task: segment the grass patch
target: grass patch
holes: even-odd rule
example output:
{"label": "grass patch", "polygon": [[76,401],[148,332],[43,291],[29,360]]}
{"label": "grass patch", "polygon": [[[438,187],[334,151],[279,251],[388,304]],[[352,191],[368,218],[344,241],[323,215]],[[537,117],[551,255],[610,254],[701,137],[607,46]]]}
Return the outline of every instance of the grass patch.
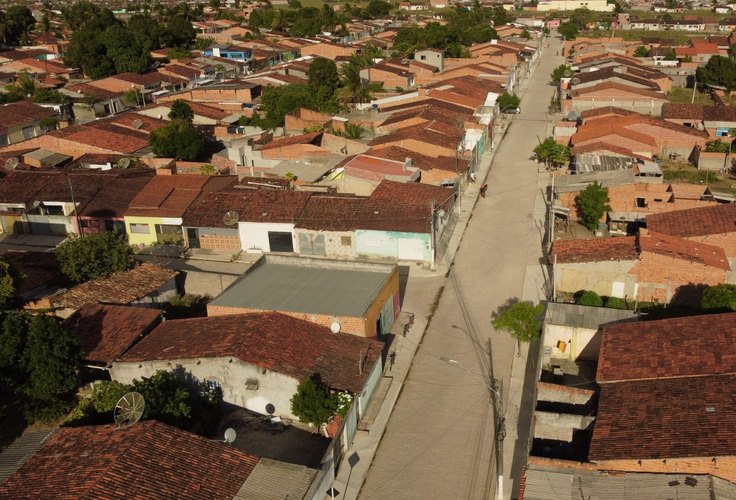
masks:
{"label": "grass patch", "polygon": [[736,195],[736,178],[731,174],[722,174],[714,172],[702,171],[691,165],[683,163],[673,162],[663,162],[661,165],[663,172],[663,177],[665,182],[678,182],[707,185],[716,191],[729,192]]}
{"label": "grass patch", "polygon": [[[690,104],[693,100],[693,89],[691,89],[680,87],[673,87],[667,94],[669,101],[673,103],[681,103]],[[715,104],[708,94],[695,90],[695,96],[694,103],[711,106]]]}
{"label": "grass patch", "polygon": [[[661,31],[639,30],[617,30],[613,35],[622,38],[627,41],[639,40],[643,37],[673,39],[676,43],[681,44],[687,43],[690,38],[705,37],[696,33],[676,31],[666,30]],[[593,37],[595,38],[611,36],[612,30],[591,30],[581,32],[578,37]]]}

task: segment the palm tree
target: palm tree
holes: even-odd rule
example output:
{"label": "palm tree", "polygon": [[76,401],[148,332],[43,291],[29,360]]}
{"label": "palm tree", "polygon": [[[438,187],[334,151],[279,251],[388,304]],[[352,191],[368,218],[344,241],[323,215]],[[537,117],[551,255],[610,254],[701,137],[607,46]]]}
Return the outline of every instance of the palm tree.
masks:
{"label": "palm tree", "polygon": [[13,85],[17,88],[19,92],[26,96],[31,96],[35,93],[36,89],[36,85],[34,80],[30,77],[27,71],[22,71],[17,79]]}
{"label": "palm tree", "polygon": [[276,31],[282,32],[287,25],[287,20],[282,9],[275,9],[273,20],[271,24],[271,30]]}
{"label": "palm tree", "polygon": [[369,91],[360,74],[361,68],[356,64],[351,62],[342,66],[341,75],[342,92],[347,101],[351,101],[357,103],[361,103],[369,99],[370,97]]}

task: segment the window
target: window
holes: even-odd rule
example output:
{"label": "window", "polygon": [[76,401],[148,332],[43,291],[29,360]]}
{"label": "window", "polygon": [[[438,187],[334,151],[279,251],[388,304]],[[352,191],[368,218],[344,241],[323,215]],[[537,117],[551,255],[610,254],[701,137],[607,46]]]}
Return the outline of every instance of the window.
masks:
{"label": "window", "polygon": [[130,232],[133,234],[150,234],[149,225],[147,224],[135,223],[131,223],[130,226]]}
{"label": "window", "polygon": [[219,381],[215,380],[205,380],[205,384],[208,390],[213,390],[220,389],[221,385]]}
{"label": "window", "polygon": [[350,236],[341,236],[341,246],[349,247],[352,246],[352,237]]}
{"label": "window", "polygon": [[424,55],[420,55],[420,60],[426,60],[426,56]]}
{"label": "window", "polygon": [[645,198],[641,197],[637,197],[636,200],[636,206],[640,208],[643,208],[647,206],[647,203]]}

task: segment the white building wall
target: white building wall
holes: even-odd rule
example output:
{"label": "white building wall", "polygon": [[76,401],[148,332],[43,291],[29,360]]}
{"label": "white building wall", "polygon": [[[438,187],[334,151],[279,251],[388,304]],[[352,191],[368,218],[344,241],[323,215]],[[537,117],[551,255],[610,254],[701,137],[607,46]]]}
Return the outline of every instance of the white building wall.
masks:
{"label": "white building wall", "polygon": [[268,236],[268,232],[288,232],[292,234],[292,238],[294,251],[298,253],[298,242],[294,234],[294,223],[268,223],[246,222],[240,222],[238,225],[242,250],[249,253],[271,252]]}
{"label": "white building wall", "polygon": [[[271,404],[275,407],[274,415],[295,419],[290,407],[290,399],[296,392],[299,381],[286,375],[243,362],[235,358],[216,358],[190,359],[168,361],[114,362],[110,370],[111,379],[129,385],[133,380],[151,376],[159,370],[176,371],[180,369],[194,377],[200,382],[211,381],[219,382],[223,395],[224,402],[266,415],[266,405]],[[258,390],[246,389],[246,383],[249,379],[258,380]]]}

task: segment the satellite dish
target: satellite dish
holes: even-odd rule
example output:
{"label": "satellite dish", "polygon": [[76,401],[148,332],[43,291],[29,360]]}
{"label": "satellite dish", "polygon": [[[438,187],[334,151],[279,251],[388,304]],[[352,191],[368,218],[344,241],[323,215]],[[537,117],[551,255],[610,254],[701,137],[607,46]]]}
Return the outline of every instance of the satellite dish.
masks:
{"label": "satellite dish", "polygon": [[341,326],[339,322],[335,321],[331,324],[330,328],[332,332],[332,333],[336,334],[340,332]]}
{"label": "satellite dish", "polygon": [[139,421],[143,414],[145,407],[145,402],[143,396],[137,392],[129,392],[120,398],[114,410],[114,420],[119,427],[132,425]]}
{"label": "satellite dish", "polygon": [[563,76],[567,78],[571,77],[573,73],[570,69],[564,71]]}
{"label": "satellite dish", "polygon": [[132,123],[133,128],[137,130],[141,128],[143,126],[144,122],[140,119],[135,119]]}
{"label": "satellite dish", "polygon": [[118,160],[117,164],[116,164],[118,168],[125,169],[131,166],[131,162],[130,158],[125,157]]}
{"label": "satellite dish", "polygon": [[20,162],[19,158],[15,157],[11,157],[6,160],[5,164],[5,168],[8,170],[13,170],[18,166]]}
{"label": "satellite dish", "polygon": [[239,221],[239,213],[235,211],[229,211],[224,215],[223,219],[223,223],[228,226],[231,226],[236,225]]}
{"label": "satellite dish", "polygon": [[232,428],[227,428],[224,433],[224,442],[228,444],[230,444],[234,442],[236,438],[236,431]]}
{"label": "satellite dish", "polygon": [[580,83],[580,81],[578,77],[575,77],[571,79],[571,83],[574,85],[576,85]]}

